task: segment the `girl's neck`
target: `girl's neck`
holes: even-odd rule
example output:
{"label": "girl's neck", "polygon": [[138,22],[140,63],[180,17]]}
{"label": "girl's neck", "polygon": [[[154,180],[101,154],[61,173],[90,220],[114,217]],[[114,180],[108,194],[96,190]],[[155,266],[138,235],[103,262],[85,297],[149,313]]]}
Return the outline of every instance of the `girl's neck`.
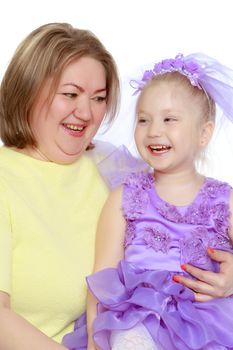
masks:
{"label": "girl's neck", "polygon": [[162,199],[171,204],[178,206],[183,206],[191,204],[194,199],[202,186],[204,181],[204,176],[200,175],[195,169],[190,169],[190,170],[178,173],[172,174],[168,174],[160,173],[155,171],[154,175],[155,179],[155,184],[156,190],[158,194]]}
{"label": "girl's neck", "polygon": [[181,185],[192,182],[199,181],[201,175],[199,174],[195,168],[192,168],[188,169],[179,171],[181,172],[171,173],[167,173],[154,170],[154,177],[157,184],[169,186],[170,184]]}

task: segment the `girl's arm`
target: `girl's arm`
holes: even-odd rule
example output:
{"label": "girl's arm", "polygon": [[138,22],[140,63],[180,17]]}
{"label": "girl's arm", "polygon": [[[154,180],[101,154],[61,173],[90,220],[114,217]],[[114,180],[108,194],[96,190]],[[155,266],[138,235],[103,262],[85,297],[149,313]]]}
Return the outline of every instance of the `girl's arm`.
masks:
{"label": "girl's arm", "polygon": [[0,291],[0,350],[53,350],[68,350],[65,347],[55,342],[33,326],[23,318],[17,314],[12,311],[10,307],[10,298],[8,294],[4,292]]}
{"label": "girl's arm", "polygon": [[[110,193],[101,213],[97,228],[95,252],[95,260],[93,272],[95,272],[108,267],[116,267],[118,263],[124,256],[124,250],[123,246],[125,233],[125,221],[123,216],[121,207],[122,203],[122,188],[120,187]],[[97,349],[94,345],[92,338],[92,324],[96,315],[96,307],[97,301],[93,295],[89,291],[87,302],[87,320],[88,342],[88,350]]]}
{"label": "girl's arm", "polygon": [[[216,273],[200,269],[187,264],[185,264],[185,270],[197,279],[197,280],[190,279],[186,277],[180,276],[178,278],[180,283],[187,287],[191,289],[195,292],[195,297],[196,301],[207,301],[211,299],[221,297],[225,297],[229,296],[233,294],[233,254],[229,252],[218,250],[214,250],[209,247],[208,252],[209,256],[214,260],[220,263],[220,271]],[[230,206],[231,212],[230,222],[229,235],[233,243],[233,192],[231,192]]]}

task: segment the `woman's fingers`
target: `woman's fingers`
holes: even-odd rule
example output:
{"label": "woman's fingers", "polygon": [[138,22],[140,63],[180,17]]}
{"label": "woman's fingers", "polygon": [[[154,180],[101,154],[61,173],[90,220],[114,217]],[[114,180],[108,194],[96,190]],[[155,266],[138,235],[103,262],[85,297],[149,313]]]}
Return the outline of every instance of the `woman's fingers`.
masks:
{"label": "woman's fingers", "polygon": [[206,297],[201,297],[201,295],[209,296],[208,297],[209,299],[213,298],[215,295],[213,286],[209,284],[199,280],[194,279],[181,275],[175,275],[173,279],[174,281],[179,283],[193,290],[195,294],[199,294],[199,300],[200,298],[204,299]]}
{"label": "woman's fingers", "polygon": [[216,261],[220,263],[220,267],[222,263],[228,263],[233,265],[233,254],[229,252],[220,250],[217,250],[209,247],[207,250],[207,252],[211,259]]}
{"label": "woman's fingers", "polygon": [[196,293],[194,292],[195,297],[195,301],[200,302],[206,302],[212,299],[214,299],[214,297],[211,297],[211,296],[199,293]]}
{"label": "woman's fingers", "polygon": [[203,282],[207,284],[214,285],[216,284],[216,273],[215,273],[211,271],[204,270],[188,264],[184,264],[186,265],[182,265],[182,269],[185,271],[190,274],[198,280]]}
{"label": "woman's fingers", "polygon": [[233,254],[225,251],[215,250],[209,247],[208,252],[209,256],[214,260],[220,263],[220,268],[219,273],[203,270],[188,264],[182,265],[182,267],[186,272],[196,278],[194,279],[180,275],[174,276],[174,280],[191,289],[194,291],[196,301],[205,301],[209,300],[213,298],[229,296],[233,294]]}

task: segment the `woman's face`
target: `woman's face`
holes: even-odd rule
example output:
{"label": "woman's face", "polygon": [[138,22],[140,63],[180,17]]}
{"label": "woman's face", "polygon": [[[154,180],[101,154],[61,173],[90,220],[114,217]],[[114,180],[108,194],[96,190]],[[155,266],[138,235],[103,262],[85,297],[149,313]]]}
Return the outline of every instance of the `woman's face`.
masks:
{"label": "woman's face", "polygon": [[[30,126],[37,142],[37,149],[49,160],[57,163],[66,164],[72,163],[78,159],[83,153],[96,133],[103,119],[106,112],[106,98],[107,94],[106,87],[106,74],[103,65],[98,61],[90,57],[83,57],[71,63],[64,69],[52,102],[48,104],[48,93],[50,86],[49,81],[45,86],[37,101],[30,120]],[[30,152],[33,157],[38,158],[38,154],[33,148]]]}

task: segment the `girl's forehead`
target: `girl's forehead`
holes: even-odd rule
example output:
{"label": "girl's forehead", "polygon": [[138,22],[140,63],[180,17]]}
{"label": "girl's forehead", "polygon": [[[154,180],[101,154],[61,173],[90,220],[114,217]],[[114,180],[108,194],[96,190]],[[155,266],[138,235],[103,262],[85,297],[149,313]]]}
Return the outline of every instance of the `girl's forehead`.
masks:
{"label": "girl's forehead", "polygon": [[144,88],[144,89],[141,93],[138,99],[138,105],[145,103],[153,102],[156,103],[160,103],[165,100],[167,101],[168,100],[175,103],[177,99],[181,102],[184,101],[185,104],[186,99],[194,100],[193,99],[193,97],[189,89],[185,86],[179,84],[179,83],[171,81],[167,82],[168,81],[155,81],[157,82],[153,82]]}
{"label": "girl's forehead", "polygon": [[181,116],[184,115],[189,115],[196,116],[195,119],[201,117],[202,111],[202,106],[199,99],[197,99],[185,85],[181,85],[176,82],[158,81],[160,82],[153,83],[144,88],[144,89],[139,97],[136,110],[138,114],[142,111],[155,115],[159,112],[164,113],[174,113]]}

